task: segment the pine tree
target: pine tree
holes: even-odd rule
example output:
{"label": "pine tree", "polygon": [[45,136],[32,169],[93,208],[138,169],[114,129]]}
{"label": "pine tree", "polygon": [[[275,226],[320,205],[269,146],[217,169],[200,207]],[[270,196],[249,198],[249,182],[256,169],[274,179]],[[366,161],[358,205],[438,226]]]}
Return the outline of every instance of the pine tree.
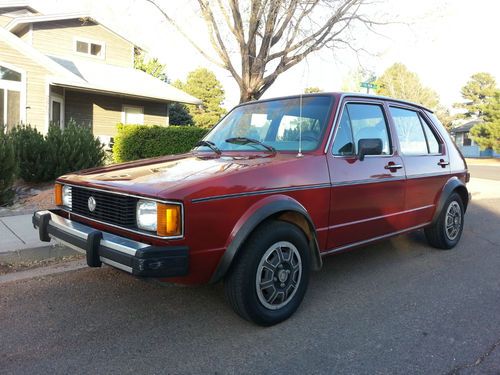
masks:
{"label": "pine tree", "polygon": [[407,100],[424,106],[430,109],[436,109],[439,104],[439,97],[435,91],[427,87],[423,86],[417,74],[408,70],[408,69],[404,64],[396,63],[390,67],[377,79],[376,83],[378,87],[376,90],[377,94],[399,99]]}
{"label": "pine tree", "polygon": [[192,105],[188,107],[190,113],[196,126],[207,128],[211,127],[217,123],[226,112],[222,105],[224,98],[224,91],[221,83],[217,79],[214,73],[205,68],[198,68],[188,74],[186,82],[181,85],[181,89],[186,92],[202,101],[202,106],[194,106]]}
{"label": "pine tree", "polygon": [[17,170],[17,165],[15,156],[14,145],[11,138],[6,134],[3,126],[0,126],[0,205],[10,204],[15,193],[12,188],[14,183]]}
{"label": "pine tree", "polygon": [[497,89],[492,97],[488,101],[480,106],[483,120],[484,118],[484,123],[478,124],[473,127],[470,133],[473,140],[483,149],[491,148],[497,152],[500,152],[500,90]]}
{"label": "pine tree", "polygon": [[462,117],[467,118],[476,118],[480,119],[482,118],[485,105],[494,97],[496,89],[496,83],[494,78],[491,74],[484,72],[478,72],[480,73],[473,74],[468,82],[462,87],[461,92],[464,102],[455,104],[454,107],[466,110]]}

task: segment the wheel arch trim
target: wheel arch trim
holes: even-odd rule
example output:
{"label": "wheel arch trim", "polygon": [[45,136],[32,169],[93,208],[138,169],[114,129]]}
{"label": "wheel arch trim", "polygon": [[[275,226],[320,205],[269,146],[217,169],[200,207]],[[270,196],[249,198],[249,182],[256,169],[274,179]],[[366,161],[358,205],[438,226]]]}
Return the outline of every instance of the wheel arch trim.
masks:
{"label": "wheel arch trim", "polygon": [[437,221],[440,215],[449,196],[457,189],[463,200],[464,210],[465,211],[468,205],[470,199],[468,191],[466,186],[458,177],[454,176],[447,181],[442,190],[439,197],[434,214],[432,221],[432,225]]}
{"label": "wheel arch trim", "polygon": [[[312,236],[310,237],[305,233],[312,253],[311,262],[312,267],[316,270],[321,268],[322,262],[316,235],[316,230],[313,221],[305,208],[298,202],[289,196],[283,195],[275,195],[264,198],[252,205],[238,221],[234,227],[230,235],[226,244],[226,250],[220,260],[210,280],[210,283],[215,283],[221,280],[226,275],[243,244],[250,234],[263,222],[268,219],[281,213],[292,212],[299,214],[304,217],[308,225]],[[295,225],[297,224],[288,220],[284,220]],[[297,226],[303,231],[305,230],[298,225]]]}

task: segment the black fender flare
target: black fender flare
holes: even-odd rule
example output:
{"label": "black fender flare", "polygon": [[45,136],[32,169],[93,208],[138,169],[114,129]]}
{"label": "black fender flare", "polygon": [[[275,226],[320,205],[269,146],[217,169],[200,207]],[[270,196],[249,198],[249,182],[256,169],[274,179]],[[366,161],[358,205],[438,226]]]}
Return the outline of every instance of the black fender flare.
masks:
{"label": "black fender flare", "polygon": [[251,206],[236,224],[230,237],[229,243],[214,272],[209,283],[215,283],[223,279],[241,248],[244,242],[256,227],[265,220],[281,212],[288,212],[292,211],[301,215],[305,218],[309,226],[312,237],[309,241],[310,249],[312,253],[311,262],[312,268],[316,270],[320,269],[322,265],[322,261],[316,236],[316,232],[314,224],[308,212],[300,203],[288,196],[282,195],[276,195],[267,197]]}
{"label": "black fender flare", "polygon": [[464,206],[464,210],[466,210],[470,199],[470,195],[465,184],[458,177],[454,176],[447,181],[442,190],[435,210],[433,218],[431,223],[434,224],[437,220],[444,207],[445,202],[452,193],[454,191],[458,189],[463,201]]}

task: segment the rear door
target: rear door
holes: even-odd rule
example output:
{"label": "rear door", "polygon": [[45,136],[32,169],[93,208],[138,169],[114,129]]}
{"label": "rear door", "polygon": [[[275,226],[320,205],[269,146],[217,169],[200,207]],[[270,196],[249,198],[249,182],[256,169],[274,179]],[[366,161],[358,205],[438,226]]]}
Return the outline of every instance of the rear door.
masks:
{"label": "rear door", "polygon": [[[346,99],[339,113],[332,146],[327,155],[328,164],[332,187],[327,251],[338,251],[350,246],[360,244],[372,239],[402,230],[400,218],[405,206],[405,173],[402,160],[394,146],[383,102],[369,99]],[[381,154],[366,156],[363,161],[357,156],[359,139],[381,139],[383,147]]]}
{"label": "rear door", "polygon": [[418,226],[431,221],[440,193],[450,174],[449,159],[444,141],[440,138],[439,134],[434,128],[431,122],[421,110],[408,106],[392,104],[389,107],[390,116],[397,136],[398,146],[404,161],[407,180],[405,208],[405,225],[409,227]]}

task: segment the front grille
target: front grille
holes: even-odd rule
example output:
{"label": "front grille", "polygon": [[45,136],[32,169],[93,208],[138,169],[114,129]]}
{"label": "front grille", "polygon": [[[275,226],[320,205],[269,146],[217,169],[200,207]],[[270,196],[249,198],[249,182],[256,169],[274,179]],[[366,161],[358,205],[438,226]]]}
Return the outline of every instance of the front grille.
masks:
{"label": "front grille", "polygon": [[[138,199],[134,197],[109,193],[101,191],[90,190],[83,188],[72,186],[72,212],[100,221],[128,228],[136,228],[136,207]],[[88,201],[91,196],[95,199],[96,203],[95,211],[91,212],[88,207]]]}

